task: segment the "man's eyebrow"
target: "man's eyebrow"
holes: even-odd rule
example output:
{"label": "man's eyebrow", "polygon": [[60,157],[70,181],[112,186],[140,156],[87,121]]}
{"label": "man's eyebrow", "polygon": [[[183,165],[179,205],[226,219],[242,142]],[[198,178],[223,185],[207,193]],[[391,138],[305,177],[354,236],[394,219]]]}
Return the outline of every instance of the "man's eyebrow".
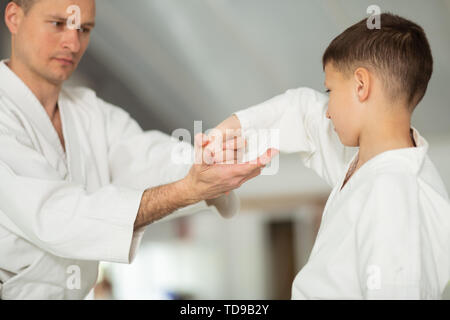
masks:
{"label": "man's eyebrow", "polygon": [[95,22],[86,22],[80,25],[84,27],[88,26],[94,28],[95,26]]}
{"label": "man's eyebrow", "polygon": [[66,18],[61,16],[55,15],[48,15],[45,17],[52,19],[64,21],[67,20]]}
{"label": "man's eyebrow", "polygon": [[[47,18],[63,22],[67,21],[67,18],[61,16],[55,15],[47,15]],[[94,21],[90,21],[81,24],[82,27],[90,27],[94,28],[95,27],[95,23]]]}

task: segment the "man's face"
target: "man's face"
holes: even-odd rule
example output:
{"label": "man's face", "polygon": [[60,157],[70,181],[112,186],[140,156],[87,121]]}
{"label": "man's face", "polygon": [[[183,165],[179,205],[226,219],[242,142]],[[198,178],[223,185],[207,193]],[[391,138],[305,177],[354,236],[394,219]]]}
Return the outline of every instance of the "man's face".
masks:
{"label": "man's face", "polygon": [[347,77],[342,73],[336,70],[331,62],[325,66],[325,85],[328,90],[330,90],[329,97],[327,116],[332,122],[341,141],[344,145],[353,147],[359,145],[359,137],[362,121],[362,109],[357,96],[355,84],[352,77]]}
{"label": "man's face", "polygon": [[[14,56],[40,77],[54,84],[59,84],[63,81],[67,80],[75,70],[89,44],[90,33],[95,21],[95,0],[38,0],[22,19],[14,37]],[[68,8],[72,5],[80,7],[81,29],[70,29],[67,24],[67,19],[75,16],[73,11],[67,12]]]}

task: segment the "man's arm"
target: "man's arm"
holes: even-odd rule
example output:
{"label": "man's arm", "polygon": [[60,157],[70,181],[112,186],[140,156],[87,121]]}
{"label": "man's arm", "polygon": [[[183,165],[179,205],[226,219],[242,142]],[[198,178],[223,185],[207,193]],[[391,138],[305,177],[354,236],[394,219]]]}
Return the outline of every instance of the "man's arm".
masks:
{"label": "man's arm", "polygon": [[211,156],[208,151],[203,148],[209,143],[207,137],[201,134],[196,136],[195,143],[196,162],[191,168],[187,176],[183,179],[176,182],[165,185],[147,189],[143,194],[142,198],[134,226],[135,230],[161,219],[179,209],[196,203],[205,200],[209,203],[213,203],[231,191],[239,187],[247,181],[259,175],[264,167],[271,159],[273,155],[270,150],[259,158],[255,163],[233,164],[207,164],[203,159],[210,159]]}
{"label": "man's arm", "polygon": [[163,218],[166,216],[179,209],[193,204],[197,202],[191,197],[184,180],[181,180],[170,184],[152,188],[145,190],[143,194],[139,209],[134,226],[135,231],[136,230]]}

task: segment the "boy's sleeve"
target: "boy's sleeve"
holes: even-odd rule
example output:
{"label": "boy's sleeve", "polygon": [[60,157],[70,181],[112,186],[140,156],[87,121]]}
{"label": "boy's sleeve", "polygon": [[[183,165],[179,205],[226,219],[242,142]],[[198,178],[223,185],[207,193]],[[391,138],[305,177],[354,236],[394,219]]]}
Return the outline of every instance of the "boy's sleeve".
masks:
{"label": "boy's sleeve", "polygon": [[391,173],[389,174],[382,174],[375,178],[363,207],[358,220],[356,232],[357,246],[357,263],[362,292],[365,299],[418,299],[427,294],[420,288],[421,261],[420,230],[418,194],[418,187],[414,177],[401,173]]}
{"label": "boy's sleeve", "polygon": [[312,89],[306,88],[299,88],[290,90],[263,103],[235,113],[240,121],[244,136],[247,140],[249,149],[257,151],[258,155],[270,147],[278,149],[282,152],[291,153],[299,153],[305,166],[312,169],[332,187],[336,185],[346,166],[356,151],[352,148],[345,147],[340,141],[334,129],[332,122],[326,116],[328,97]]}

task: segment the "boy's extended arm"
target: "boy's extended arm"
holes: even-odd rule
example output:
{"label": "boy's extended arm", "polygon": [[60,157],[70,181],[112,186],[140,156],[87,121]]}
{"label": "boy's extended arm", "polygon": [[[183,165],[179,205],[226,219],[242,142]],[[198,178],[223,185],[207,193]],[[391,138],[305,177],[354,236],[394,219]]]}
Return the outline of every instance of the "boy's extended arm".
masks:
{"label": "boy's extended arm", "polygon": [[[237,112],[216,127],[224,134],[225,140],[227,130],[239,130],[241,136],[250,144],[256,140],[250,137],[256,134],[258,144],[271,144],[263,146],[258,145],[257,150],[265,150],[271,147],[286,153],[299,153],[305,166],[312,169],[330,185],[334,187],[354,152],[350,148],[346,148],[340,141],[335,131],[331,120],[326,117],[326,113],[328,105],[328,97],[312,89],[306,88],[299,88],[290,90],[267,101],[252,107]],[[259,139],[264,136],[271,136],[271,139]]]}

